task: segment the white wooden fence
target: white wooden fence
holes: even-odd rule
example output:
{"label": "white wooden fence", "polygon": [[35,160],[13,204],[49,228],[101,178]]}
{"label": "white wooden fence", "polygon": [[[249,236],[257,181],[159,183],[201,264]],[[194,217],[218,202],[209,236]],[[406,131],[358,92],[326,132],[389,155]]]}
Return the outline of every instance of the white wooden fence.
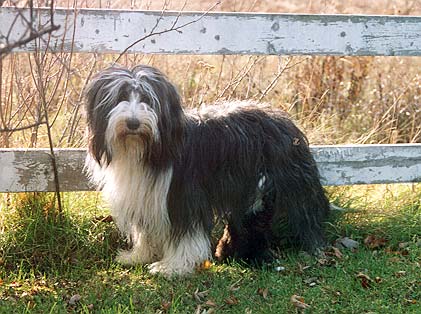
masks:
{"label": "white wooden fence", "polygon": [[[54,51],[110,53],[122,53],[191,54],[234,54],[297,55],[404,56],[421,56],[421,17],[391,16],[318,15],[282,14],[175,12],[98,10],[80,9],[76,10],[55,9],[54,22],[62,27],[47,41],[38,41],[38,48]],[[381,183],[421,182],[421,144],[402,144],[398,145],[363,145],[313,146],[312,149],[325,185],[374,184]],[[41,191],[55,191],[49,149],[0,149],[0,192]],[[56,149],[61,191],[91,190],[82,171],[86,151],[82,149]],[[27,30],[28,11],[18,11],[12,8],[0,8],[0,46],[12,43],[23,38]],[[37,19],[33,24],[34,30],[50,22],[49,10],[39,9],[34,11]],[[33,42],[13,50],[17,52],[31,52],[36,48]]]}

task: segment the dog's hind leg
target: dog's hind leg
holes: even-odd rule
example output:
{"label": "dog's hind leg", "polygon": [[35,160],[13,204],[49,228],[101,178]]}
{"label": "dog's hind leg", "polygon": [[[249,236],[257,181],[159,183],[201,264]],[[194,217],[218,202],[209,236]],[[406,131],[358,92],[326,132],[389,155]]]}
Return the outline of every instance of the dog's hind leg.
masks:
{"label": "dog's hind leg", "polygon": [[269,247],[272,237],[273,203],[272,180],[265,174],[261,174],[257,185],[255,197],[253,204],[245,211],[236,210],[231,213],[231,217],[225,227],[223,235],[219,241],[215,253],[215,257],[220,261],[230,257],[243,259],[248,262],[259,263],[271,259],[271,255],[269,251]]}
{"label": "dog's hind leg", "polygon": [[225,227],[223,235],[219,241],[215,253],[215,257],[220,261],[225,260],[228,258],[238,258],[247,262],[258,263],[267,261],[271,259],[271,255],[269,251],[269,246],[272,235],[272,219],[273,213],[269,208],[258,212],[246,214],[240,223],[229,222]]}
{"label": "dog's hind leg", "polygon": [[302,180],[300,187],[295,187],[292,183],[282,191],[277,193],[276,206],[281,209],[278,213],[286,214],[287,218],[290,237],[293,244],[309,252],[313,252],[318,248],[325,246],[326,242],[323,230],[323,225],[327,218],[329,210],[329,202],[325,195],[322,187],[314,175],[311,181]]}

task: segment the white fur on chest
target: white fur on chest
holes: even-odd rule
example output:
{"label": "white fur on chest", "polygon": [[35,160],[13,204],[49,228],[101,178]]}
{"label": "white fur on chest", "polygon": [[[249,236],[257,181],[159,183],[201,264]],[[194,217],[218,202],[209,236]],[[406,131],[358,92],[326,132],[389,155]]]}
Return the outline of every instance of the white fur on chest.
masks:
{"label": "white fur on chest", "polygon": [[[99,180],[103,187],[103,194],[111,206],[111,213],[120,231],[126,235],[135,236],[136,233],[145,232],[149,235],[157,239],[166,239],[170,226],[167,205],[167,197],[172,178],[172,167],[158,174],[138,161],[138,154],[129,154],[113,159],[109,167],[93,170],[93,178]],[[99,169],[100,174],[96,173]]]}

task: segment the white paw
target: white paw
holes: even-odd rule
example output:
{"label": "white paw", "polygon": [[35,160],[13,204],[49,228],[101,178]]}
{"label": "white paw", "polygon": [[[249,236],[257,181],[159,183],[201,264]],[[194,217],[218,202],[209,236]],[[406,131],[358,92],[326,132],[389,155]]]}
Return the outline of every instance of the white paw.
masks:
{"label": "white paw", "polygon": [[165,261],[161,261],[150,264],[148,267],[150,273],[153,274],[161,274],[167,277],[170,277],[174,275],[185,275],[193,272],[194,271],[194,267],[188,267],[180,265],[175,265],[174,263],[170,263]]}
{"label": "white paw", "polygon": [[148,264],[154,261],[153,257],[148,254],[139,250],[135,250],[131,249],[133,250],[123,250],[119,252],[116,258],[116,261],[121,264],[126,265],[147,264]]}

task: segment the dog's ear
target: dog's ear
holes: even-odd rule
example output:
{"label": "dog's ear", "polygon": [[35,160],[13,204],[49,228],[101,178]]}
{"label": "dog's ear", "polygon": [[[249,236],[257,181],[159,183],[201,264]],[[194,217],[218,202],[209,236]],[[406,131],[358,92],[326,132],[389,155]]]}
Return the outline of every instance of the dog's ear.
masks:
{"label": "dog's ear", "polygon": [[109,164],[112,158],[111,153],[107,150],[105,140],[105,133],[108,121],[108,115],[111,109],[115,107],[124,97],[128,97],[126,91],[125,84],[127,84],[127,78],[130,78],[130,71],[122,67],[116,67],[114,66],[106,69],[95,75],[91,81],[86,87],[84,91],[85,105],[85,109],[87,118],[89,143],[88,148],[89,152],[100,165],[103,163]]}
{"label": "dog's ear", "polygon": [[158,115],[158,126],[160,134],[160,142],[155,144],[151,153],[151,164],[157,167],[164,167],[168,161],[178,158],[180,152],[186,120],[181,104],[181,98],[176,88],[162,72],[153,67],[145,65],[139,65],[132,69],[134,75],[141,81],[145,82],[147,86],[150,86],[156,98],[156,104],[152,104],[153,108]]}

